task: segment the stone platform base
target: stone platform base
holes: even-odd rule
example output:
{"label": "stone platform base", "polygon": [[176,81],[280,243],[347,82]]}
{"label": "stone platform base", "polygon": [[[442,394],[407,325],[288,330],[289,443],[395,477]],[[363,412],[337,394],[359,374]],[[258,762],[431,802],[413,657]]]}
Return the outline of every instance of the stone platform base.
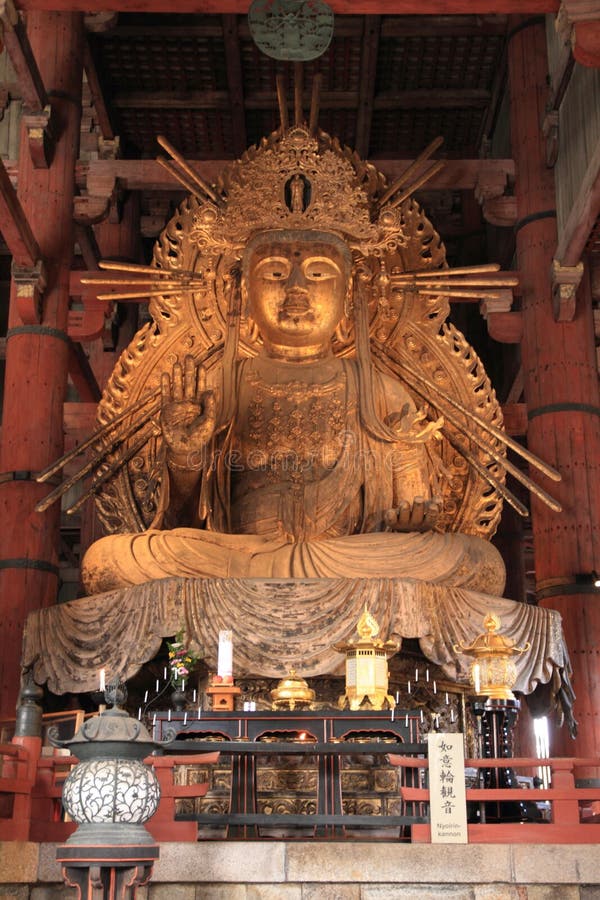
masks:
{"label": "stone platform base", "polygon": [[[210,842],[194,844],[162,843],[151,884],[138,890],[138,900],[397,900],[585,900],[600,900],[600,848],[596,845],[472,845],[430,846],[389,843],[245,842]],[[74,900],[75,892],[61,884],[55,844],[0,843],[0,900]]]}

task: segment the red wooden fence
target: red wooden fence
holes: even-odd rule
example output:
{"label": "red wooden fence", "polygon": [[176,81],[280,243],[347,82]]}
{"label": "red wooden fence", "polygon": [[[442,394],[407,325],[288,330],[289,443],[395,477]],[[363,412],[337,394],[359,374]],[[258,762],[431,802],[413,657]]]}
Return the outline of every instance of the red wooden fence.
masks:
{"label": "red wooden fence", "polygon": [[[600,843],[600,825],[595,813],[600,806],[600,788],[575,786],[575,770],[600,768],[600,759],[558,758],[552,759],[515,758],[490,760],[466,760],[465,765],[475,769],[503,768],[509,763],[512,768],[530,770],[547,765],[551,772],[551,787],[542,789],[495,789],[467,788],[467,801],[479,802],[516,801],[544,802],[550,806],[550,820],[537,823],[477,824],[468,825],[469,841],[475,843]],[[64,819],[61,801],[62,783],[77,759],[69,755],[42,756],[40,738],[15,738],[12,743],[0,744],[0,841],[63,842],[75,829],[75,824]],[[161,801],[158,810],[147,826],[155,841],[197,841],[197,825],[194,821],[176,821],[176,799],[197,798],[206,795],[208,783],[181,785],[175,783],[175,767],[183,765],[209,765],[218,761],[218,752],[203,754],[147,757],[146,762],[154,767],[161,787]],[[428,759],[402,756],[389,753],[390,762],[399,767],[421,770],[423,775],[428,766]],[[422,805],[430,800],[427,787],[401,787],[404,802]],[[430,825],[416,824],[412,826],[412,842],[430,842]]]}

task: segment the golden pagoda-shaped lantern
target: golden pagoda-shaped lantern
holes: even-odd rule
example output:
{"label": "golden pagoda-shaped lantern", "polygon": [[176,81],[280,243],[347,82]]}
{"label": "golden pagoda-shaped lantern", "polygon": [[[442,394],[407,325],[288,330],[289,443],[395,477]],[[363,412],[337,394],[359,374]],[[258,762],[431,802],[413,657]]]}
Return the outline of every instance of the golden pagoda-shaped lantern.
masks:
{"label": "golden pagoda-shaped lantern", "polygon": [[496,633],[502,622],[496,614],[488,613],[482,622],[487,632],[478,635],[471,645],[456,644],[454,648],[456,652],[460,652],[471,657],[470,678],[476,696],[485,696],[494,700],[515,700],[512,689],[517,679],[517,671],[513,657],[529,651],[531,645],[528,641],[520,648],[515,646],[515,641],[503,635]]}
{"label": "golden pagoda-shaped lantern", "polygon": [[346,654],[346,683],[345,694],[339,698],[339,706],[343,709],[359,710],[364,708],[377,710],[395,708],[395,700],[388,693],[389,676],[387,659],[399,650],[399,643],[390,640],[385,642],[377,637],[380,629],[376,620],[366,608],[358,620],[357,627],[358,638],[351,639],[347,642],[333,645],[338,652]]}

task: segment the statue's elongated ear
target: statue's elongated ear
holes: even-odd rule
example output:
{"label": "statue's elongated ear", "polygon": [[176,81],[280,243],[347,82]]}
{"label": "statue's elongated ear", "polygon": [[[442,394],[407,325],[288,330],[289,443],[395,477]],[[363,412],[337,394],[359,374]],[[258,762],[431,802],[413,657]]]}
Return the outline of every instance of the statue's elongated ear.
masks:
{"label": "statue's elongated ear", "polygon": [[260,338],[260,334],[258,326],[255,321],[250,315],[246,315],[243,320],[245,327],[245,340],[250,344],[258,342]]}
{"label": "statue's elongated ear", "polygon": [[334,336],[337,341],[341,344],[344,345],[349,343],[351,339],[352,319],[349,315],[345,314],[337,325]]}

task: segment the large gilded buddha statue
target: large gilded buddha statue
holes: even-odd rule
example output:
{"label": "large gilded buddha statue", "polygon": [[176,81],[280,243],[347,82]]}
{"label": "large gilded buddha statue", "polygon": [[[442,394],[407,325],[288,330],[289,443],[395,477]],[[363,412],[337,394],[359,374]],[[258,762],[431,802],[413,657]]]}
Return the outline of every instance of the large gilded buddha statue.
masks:
{"label": "large gilded buddha statue", "polygon": [[[275,136],[231,168],[212,196],[188,199],[165,231],[155,250],[156,282],[151,309],[155,323],[137,335],[112,378],[99,410],[102,424],[160,388],[160,397],[128,443],[139,447],[100,496],[100,513],[116,533],[97,541],[84,557],[83,580],[90,594],[167,577],[403,577],[502,593],[505,568],[490,540],[501,506],[503,447],[493,433],[485,435],[493,456],[482,454],[481,421],[495,429],[501,424],[501,412],[479,361],[458,331],[443,323],[448,310],[443,283],[418,282],[423,273],[447,272],[442,242],[416,202],[383,202],[384,179],[321,133],[314,135],[299,127]],[[460,401],[461,414],[441,400],[445,392]]]}
{"label": "large gilded buddha statue", "polygon": [[[334,647],[350,635],[366,604],[390,638],[418,637],[423,653],[454,678],[462,677],[454,646],[476,638],[485,613],[493,608],[514,640],[533,646],[518,662],[521,691],[551,681],[555,696],[569,699],[568,662],[557,613],[502,598],[505,566],[491,542],[505,500],[525,515],[528,511],[504,484],[507,469],[546,502],[556,503],[506,456],[507,443],[551,479],[556,474],[503,433],[501,410],[480,360],[462,334],[448,322],[449,298],[490,296],[490,266],[450,270],[439,235],[411,194],[423,178],[414,170],[389,187],[380,173],[320,130],[284,126],[228,167],[216,185],[208,185],[163,141],[175,161],[162,161],[191,191],[156,242],[152,266],[103,265],[118,271],[117,285],[138,284],[133,297],[149,296],[150,319],[122,355],[99,404],[98,429],[88,443],[94,454],[78,475],[93,475],[87,495],[93,492],[107,535],[90,546],[82,565],[87,597],[30,616],[24,660],[55,691],[92,689],[99,664],[127,679],[158,652],[161,640],[182,628],[205,648],[207,664],[213,666],[220,628],[234,631],[236,672],[278,678],[290,664],[307,676],[339,672],[340,658]],[[41,502],[48,505],[79,477],[75,475]],[[65,464],[68,456],[39,476],[43,480]]]}

